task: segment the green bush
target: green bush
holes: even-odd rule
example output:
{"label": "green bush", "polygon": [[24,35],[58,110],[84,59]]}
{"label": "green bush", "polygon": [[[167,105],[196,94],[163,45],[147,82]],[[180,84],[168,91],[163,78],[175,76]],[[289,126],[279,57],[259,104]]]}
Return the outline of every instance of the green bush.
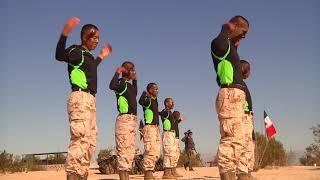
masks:
{"label": "green bush", "polygon": [[[39,158],[35,158],[31,155],[27,155],[21,158],[21,156],[15,155],[17,156],[13,156],[13,154],[8,153],[4,150],[2,151],[0,151],[0,173],[11,172],[11,173],[15,172],[30,171],[36,171],[45,170],[40,166],[38,165],[42,162],[40,162]],[[64,163],[63,157],[59,158],[58,157],[58,161],[63,161]]]}
{"label": "green bush", "polygon": [[[259,168],[263,168],[267,166],[283,166],[286,164],[286,160],[287,158],[285,150],[282,143],[274,138],[270,140],[267,139],[267,137],[257,132],[255,133],[256,138],[255,159],[255,168]],[[260,167],[258,167],[259,163],[260,161]]]}
{"label": "green bush", "polygon": [[[194,154],[191,158],[191,162],[193,167],[201,167],[205,166],[203,164],[199,153]],[[184,165],[185,164],[186,164],[188,160],[187,154],[184,149],[183,151],[181,151],[179,159],[178,164],[177,166],[179,167],[183,167]]]}
{"label": "green bush", "polygon": [[0,151],[0,173],[11,172],[18,172],[23,171],[23,163],[21,161],[20,157],[18,156],[13,157],[13,154],[8,153],[4,150],[5,151]]}
{"label": "green bush", "polygon": [[312,132],[314,136],[314,143],[310,144],[306,149],[304,156],[303,155],[300,159],[300,163],[303,165],[307,165],[308,166],[313,165],[315,164],[320,165],[320,124],[318,124],[318,125],[311,128]]}

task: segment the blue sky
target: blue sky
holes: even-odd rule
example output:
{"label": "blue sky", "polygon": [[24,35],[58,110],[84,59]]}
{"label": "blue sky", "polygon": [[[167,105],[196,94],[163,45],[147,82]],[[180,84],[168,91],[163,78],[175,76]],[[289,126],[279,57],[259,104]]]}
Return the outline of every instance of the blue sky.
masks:
{"label": "blue sky", "polygon": [[[54,60],[55,47],[64,23],[73,16],[79,17],[81,21],[71,34],[67,42],[68,45],[80,42],[79,34],[82,25],[89,23],[96,24],[100,29],[100,43],[94,54],[98,53],[105,40],[113,45],[113,54],[98,67],[97,117],[99,133],[97,150],[114,146],[114,125],[117,112],[114,93],[107,88],[117,66],[127,59],[131,60],[137,65],[139,96],[149,82],[156,82],[159,86],[159,103],[162,110],[164,97],[173,97],[178,110],[189,118],[180,125],[181,132],[192,128],[198,151],[204,153],[215,152],[220,138],[217,118],[214,103],[218,88],[215,79],[215,74],[210,54],[210,42],[220,31],[221,25],[233,16],[239,14],[247,17],[250,22],[250,31],[239,47],[239,55],[251,62],[252,71],[247,83],[251,91],[254,105],[256,131],[263,131],[263,110],[267,111],[278,131],[276,138],[282,142],[287,149],[302,150],[313,141],[310,128],[320,122],[319,104],[320,100],[319,89],[319,29],[319,1],[280,2],[276,1],[257,2],[253,1],[182,1],[89,1],[24,1],[8,0],[0,2],[1,37],[2,43],[1,47],[0,76],[1,87],[0,102],[0,150],[4,149],[15,154],[62,151],[66,150],[69,140],[68,119],[66,109],[66,101],[70,91],[66,64]],[[142,111],[139,106],[139,117],[142,117]]]}

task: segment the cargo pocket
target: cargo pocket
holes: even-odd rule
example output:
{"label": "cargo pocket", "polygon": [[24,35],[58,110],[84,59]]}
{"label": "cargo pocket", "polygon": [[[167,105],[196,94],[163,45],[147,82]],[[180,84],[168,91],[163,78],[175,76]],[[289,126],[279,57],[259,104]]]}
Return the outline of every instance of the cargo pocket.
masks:
{"label": "cargo pocket", "polygon": [[84,120],[72,120],[70,123],[71,138],[78,138],[85,137],[86,133],[86,129],[85,124],[83,121]]}

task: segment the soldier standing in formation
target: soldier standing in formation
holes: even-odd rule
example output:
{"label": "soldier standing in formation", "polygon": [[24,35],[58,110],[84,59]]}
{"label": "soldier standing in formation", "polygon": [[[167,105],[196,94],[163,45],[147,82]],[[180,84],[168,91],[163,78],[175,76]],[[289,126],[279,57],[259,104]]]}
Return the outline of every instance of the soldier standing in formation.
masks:
{"label": "soldier standing in formation", "polygon": [[157,84],[153,83],[149,83],[147,86],[146,91],[143,92],[139,100],[139,104],[143,107],[144,116],[144,120],[143,135],[144,149],[145,149],[143,161],[145,173],[144,179],[147,180],[155,179],[152,173],[153,173],[156,163],[160,156],[161,147],[159,123],[159,116],[157,96],[158,96],[158,88]]}
{"label": "soldier standing in formation", "polygon": [[[254,127],[253,112],[253,108],[251,96],[250,92],[246,84],[245,82],[246,90],[246,105],[244,111],[245,114],[243,119],[245,135],[244,141],[245,139],[246,149],[244,155],[248,160],[248,166],[249,176],[251,176],[251,172],[253,171],[254,165],[254,146],[255,148],[254,138],[255,134],[254,133]],[[249,62],[245,60],[240,60],[241,64],[243,79],[247,79],[249,77],[250,73],[250,64]]]}
{"label": "soldier standing in formation", "polygon": [[[109,85],[110,89],[114,91],[116,95],[117,101],[117,108],[119,113],[116,119],[115,129],[116,151],[117,152],[118,168],[120,180],[129,180],[129,173],[132,168],[132,164],[135,154],[136,143],[137,115],[137,103],[136,99],[137,93],[137,81],[135,67],[133,63],[129,61],[125,61],[120,67],[118,67]],[[121,78],[118,77],[122,74]],[[129,82],[132,80],[132,83]]]}
{"label": "soldier standing in formation", "polygon": [[97,67],[102,62],[105,57],[109,56],[112,50],[111,45],[104,45],[104,46],[98,56],[95,59],[91,52],[93,50],[97,47],[99,40],[99,30],[94,24],[87,24],[82,27],[81,34],[81,45],[72,45],[66,49],[66,41],[69,34],[80,21],[78,17],[72,17],[65,25],[63,29],[58,43],[56,49],[56,60],[68,63],[68,69],[70,82],[72,91],[69,97],[67,104],[70,128],[70,143],[68,149],[68,153],[65,166],[68,180],[86,180],[88,176],[90,161],[94,154],[96,146],[98,129],[96,123],[96,100],[95,95],[97,92]]}

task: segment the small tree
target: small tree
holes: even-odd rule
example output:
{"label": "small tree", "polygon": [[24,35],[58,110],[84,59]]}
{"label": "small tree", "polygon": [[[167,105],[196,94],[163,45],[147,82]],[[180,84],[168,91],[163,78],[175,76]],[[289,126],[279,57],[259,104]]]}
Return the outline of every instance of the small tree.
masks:
{"label": "small tree", "polygon": [[256,133],[256,140],[255,159],[255,166],[259,165],[260,160],[261,162],[260,167],[257,168],[263,168],[269,165],[277,166],[281,166],[285,165],[286,161],[286,155],[285,150],[282,143],[279,141],[275,140],[275,137],[270,140],[267,139],[267,137],[257,132]]}
{"label": "small tree", "polygon": [[[199,153],[194,154],[191,158],[191,162],[194,168],[195,167],[202,167],[203,165],[201,158]],[[183,151],[181,151],[179,159],[178,164],[177,166],[179,167],[183,167],[184,165],[188,160],[187,154],[184,149]]]}
{"label": "small tree", "polygon": [[22,164],[20,156],[13,156],[13,154],[7,153],[5,150],[0,153],[0,173],[11,172],[16,172],[23,171],[23,164]]}
{"label": "small tree", "polygon": [[11,165],[12,165],[13,159],[13,155],[8,153],[5,150],[1,152],[0,157],[0,171],[3,173],[9,170]]}
{"label": "small tree", "polygon": [[318,125],[311,128],[312,132],[314,136],[314,143],[310,144],[306,149],[306,151],[303,157],[300,158],[300,163],[304,165],[309,165],[318,164],[319,166],[320,162],[320,124],[318,124]]}
{"label": "small tree", "polygon": [[35,157],[32,155],[28,155],[24,156],[21,160],[21,162],[24,168],[26,168],[26,170],[31,171],[37,171],[42,170],[39,165],[39,163],[40,159]]}

